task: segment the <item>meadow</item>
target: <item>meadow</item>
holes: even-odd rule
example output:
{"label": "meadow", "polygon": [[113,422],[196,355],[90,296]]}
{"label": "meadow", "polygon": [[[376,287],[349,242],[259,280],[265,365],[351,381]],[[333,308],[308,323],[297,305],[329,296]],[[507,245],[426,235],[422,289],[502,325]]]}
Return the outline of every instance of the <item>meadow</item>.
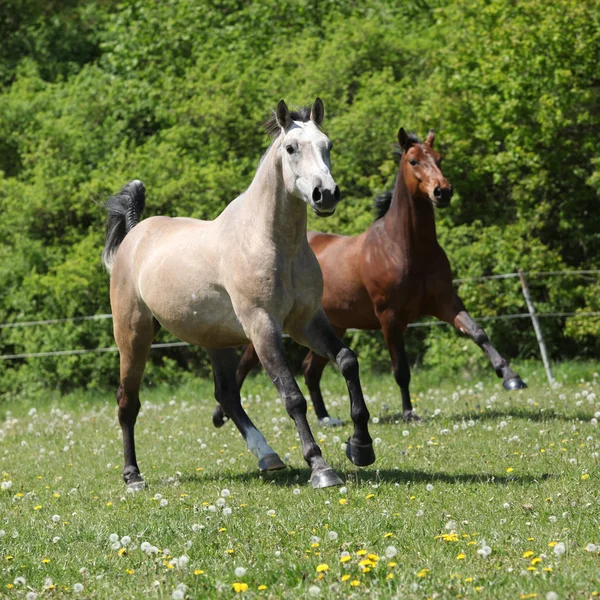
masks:
{"label": "meadow", "polygon": [[[0,598],[13,598],[261,598],[589,598],[600,594],[600,506],[598,497],[600,392],[595,364],[568,364],[555,367],[559,386],[551,390],[539,365],[517,364],[530,388],[509,395],[491,373],[467,380],[458,373],[449,381],[428,371],[414,374],[412,388],[421,422],[409,425],[399,420],[400,397],[392,377],[364,371],[362,381],[371,414],[377,461],[371,468],[357,469],[347,461],[342,447],[352,428],[319,428],[313,414],[310,422],[326,457],[345,482],[344,487],[312,490],[293,424],[264,373],[250,378],[243,390],[245,407],[289,468],[282,472],[261,474],[232,422],[217,431],[212,427],[212,381],[194,380],[176,389],[144,388],[137,430],[138,461],[149,485],[145,491],[127,494],[121,479],[122,445],[113,394],[82,392],[2,404],[0,431]],[[322,381],[331,415],[348,419],[348,402],[342,377],[330,368]]]}

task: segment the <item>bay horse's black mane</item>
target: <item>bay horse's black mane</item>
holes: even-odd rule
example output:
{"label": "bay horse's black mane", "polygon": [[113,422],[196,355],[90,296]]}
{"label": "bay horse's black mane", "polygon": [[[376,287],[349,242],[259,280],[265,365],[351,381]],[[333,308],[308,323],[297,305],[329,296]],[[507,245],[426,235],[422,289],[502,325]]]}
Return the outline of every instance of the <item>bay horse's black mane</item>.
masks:
{"label": "bay horse's black mane", "polygon": [[[396,184],[396,180],[395,180],[391,190],[384,191],[373,199],[373,210],[375,214],[375,221],[384,217],[390,207],[393,195],[393,190]],[[392,155],[400,162],[402,155],[402,149],[399,144],[395,143],[393,146]],[[414,134],[408,134],[409,141],[413,144],[417,144],[421,143],[418,137]]]}
{"label": "bay horse's black mane", "polygon": [[[309,122],[312,106],[305,106],[299,109],[295,108],[289,112],[291,120],[301,122]],[[263,126],[268,134],[272,137],[276,137],[280,133],[281,129],[277,121],[275,111],[264,123]]]}

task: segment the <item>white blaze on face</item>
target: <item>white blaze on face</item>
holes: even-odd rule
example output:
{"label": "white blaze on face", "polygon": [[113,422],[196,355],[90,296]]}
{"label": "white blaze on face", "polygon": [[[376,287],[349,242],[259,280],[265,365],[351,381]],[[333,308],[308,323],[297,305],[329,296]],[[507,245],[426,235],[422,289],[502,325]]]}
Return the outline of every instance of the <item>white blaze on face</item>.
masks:
{"label": "white blaze on face", "polygon": [[282,140],[280,149],[284,184],[288,193],[310,205],[313,201],[313,192],[315,188],[323,188],[333,191],[336,185],[331,174],[330,152],[331,144],[329,138],[311,121],[306,122],[294,122]]}

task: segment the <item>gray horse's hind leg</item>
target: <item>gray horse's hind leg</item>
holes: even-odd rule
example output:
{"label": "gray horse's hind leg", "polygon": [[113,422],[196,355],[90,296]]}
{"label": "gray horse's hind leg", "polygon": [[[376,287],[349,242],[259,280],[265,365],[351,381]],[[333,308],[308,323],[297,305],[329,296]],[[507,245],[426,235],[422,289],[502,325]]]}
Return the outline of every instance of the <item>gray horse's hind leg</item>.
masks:
{"label": "gray horse's hind leg", "polygon": [[235,379],[235,373],[238,359],[236,349],[207,349],[212,364],[215,387],[215,396],[220,406],[233,421],[247,443],[247,449],[257,457],[260,471],[284,469],[286,466],[275,452],[267,443],[263,435],[255,426],[241,405],[239,389]]}
{"label": "gray horse's hind leg", "polygon": [[123,318],[116,314],[114,323],[115,335],[120,354],[120,384],[116,394],[119,422],[122,429],[124,449],[124,463],[123,478],[128,488],[135,491],[139,491],[145,487],[145,482],[140,473],[136,457],[134,435],[134,428],[140,408],[139,392],[145,366],[152,342],[160,326],[150,317],[146,318],[140,317],[139,313],[134,313],[137,318]]}

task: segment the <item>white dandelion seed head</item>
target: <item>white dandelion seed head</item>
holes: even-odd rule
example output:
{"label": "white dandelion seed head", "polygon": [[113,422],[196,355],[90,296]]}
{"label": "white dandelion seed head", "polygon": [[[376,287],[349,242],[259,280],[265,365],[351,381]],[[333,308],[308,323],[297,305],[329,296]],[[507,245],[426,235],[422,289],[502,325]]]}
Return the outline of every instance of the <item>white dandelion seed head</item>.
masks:
{"label": "white dandelion seed head", "polygon": [[51,518],[54,523],[56,523],[60,522],[61,519],[59,515],[56,514],[51,517]]}
{"label": "white dandelion seed head", "polygon": [[167,499],[163,498],[164,499],[161,499],[159,503],[160,507],[164,507],[168,506],[168,502],[169,503]]}
{"label": "white dandelion seed head", "polygon": [[120,546],[120,542],[118,541],[117,541],[110,545],[113,550],[119,550]]}
{"label": "white dandelion seed head", "polygon": [[409,433],[411,433],[407,430],[403,430],[402,433],[403,437],[405,437],[409,436]]}
{"label": "white dandelion seed head", "polygon": [[212,512],[216,512],[217,510],[216,506],[214,505],[209,505],[207,508],[208,511]]}
{"label": "white dandelion seed head", "polygon": [[246,568],[239,566],[240,567],[236,567],[234,572],[236,577],[240,578],[245,576],[246,572],[247,572]]}
{"label": "white dandelion seed head", "polygon": [[315,585],[309,587],[308,591],[310,595],[315,597],[320,595],[321,591],[319,587]]}
{"label": "white dandelion seed head", "polygon": [[131,542],[131,538],[128,536],[123,536],[120,541],[123,546],[128,546]]}
{"label": "white dandelion seed head", "polygon": [[392,559],[393,558],[397,555],[398,551],[396,547],[391,545],[385,548],[385,554],[388,559]]}
{"label": "white dandelion seed head", "polygon": [[274,517],[276,515],[276,511],[272,509],[269,509],[266,514],[269,516]]}
{"label": "white dandelion seed head", "polygon": [[48,589],[52,587],[53,585],[53,580],[50,578],[45,578],[44,583],[44,589]]}
{"label": "white dandelion seed head", "polygon": [[310,538],[310,542],[311,544],[320,543],[321,539],[317,536],[313,536]]}
{"label": "white dandelion seed head", "polygon": [[35,600],[37,599],[37,595],[36,593],[32,591],[33,592],[28,592],[25,597],[26,599],[27,600]]}
{"label": "white dandelion seed head", "polygon": [[162,499],[162,494],[158,493],[156,493],[153,498],[153,499],[158,501]]}
{"label": "white dandelion seed head", "polygon": [[343,486],[339,488],[339,494],[345,494],[347,491],[347,487],[345,486]]}
{"label": "white dandelion seed head", "polygon": [[546,600],[557,600],[559,599],[559,595],[555,592],[553,591],[549,591],[546,595]]}
{"label": "white dandelion seed head", "polygon": [[111,533],[109,537],[109,541],[112,543],[116,542],[119,540],[119,536],[115,533]]}
{"label": "white dandelion seed head", "polygon": [[204,529],[204,525],[197,524],[193,524],[191,527],[191,528],[194,533],[198,533],[200,530]]}
{"label": "white dandelion seed head", "polygon": [[54,538],[53,536],[52,542],[55,544],[59,542],[61,538],[59,537],[61,536],[55,536]]}
{"label": "white dandelion seed head", "polygon": [[2,490],[7,490],[11,488],[13,484],[12,485],[12,481],[8,480],[9,481],[4,481],[0,484]]}
{"label": "white dandelion seed head", "polygon": [[417,517],[422,517],[424,515],[424,511],[422,510],[418,510],[416,514]]}
{"label": "white dandelion seed head", "polygon": [[15,586],[24,585],[26,584],[26,580],[25,577],[21,576],[19,576],[15,578],[14,582],[13,582]]}
{"label": "white dandelion seed head", "polygon": [[229,507],[224,507],[223,510],[223,515],[226,516],[230,516],[232,513],[232,509]]}
{"label": "white dandelion seed head", "polygon": [[294,488],[293,490],[293,494],[295,495],[299,495],[301,492],[302,491],[298,488]]}
{"label": "white dandelion seed head", "polygon": [[84,576],[85,576],[89,575],[89,570],[85,567],[83,567],[79,569],[79,573]]}
{"label": "white dandelion seed head", "polygon": [[432,484],[427,484],[426,486],[426,490],[429,492],[433,491],[434,487]]}
{"label": "white dandelion seed head", "polygon": [[334,541],[338,539],[338,533],[334,531],[329,531],[328,534],[328,538],[332,541]]}
{"label": "white dandelion seed head", "polygon": [[148,552],[149,548],[150,550],[151,545],[149,542],[145,541],[141,543],[140,548],[143,552]]}
{"label": "white dandelion seed head", "polygon": [[556,556],[560,556],[565,553],[566,549],[565,544],[561,542],[559,542],[554,546],[553,551]]}
{"label": "white dandelion seed head", "polygon": [[223,498],[218,498],[215,503],[217,505],[215,506],[221,507],[225,506],[226,502],[227,501]]}
{"label": "white dandelion seed head", "polygon": [[6,534],[5,530],[0,530],[0,538],[4,537]]}
{"label": "white dandelion seed head", "polygon": [[188,567],[189,563],[189,557],[185,555],[183,555],[178,558],[177,562],[177,566],[182,569],[186,569]]}
{"label": "white dandelion seed head", "polygon": [[596,552],[599,548],[599,547],[592,543],[588,543],[585,548],[586,551],[591,552]]}
{"label": "white dandelion seed head", "polygon": [[510,504],[507,502],[503,504],[503,508],[506,509],[510,509]]}
{"label": "white dandelion seed head", "polygon": [[552,515],[553,516],[549,516],[548,520],[550,521],[548,522],[555,523],[557,521],[557,517]]}
{"label": "white dandelion seed head", "polygon": [[178,589],[177,589],[172,592],[172,600],[184,600],[185,596],[185,593],[182,591]]}
{"label": "white dandelion seed head", "polygon": [[231,494],[230,490],[225,488],[221,490],[221,496],[224,498],[229,497]]}
{"label": "white dandelion seed head", "polygon": [[81,593],[84,589],[84,588],[83,584],[79,583],[75,583],[73,586],[73,591],[76,593]]}

